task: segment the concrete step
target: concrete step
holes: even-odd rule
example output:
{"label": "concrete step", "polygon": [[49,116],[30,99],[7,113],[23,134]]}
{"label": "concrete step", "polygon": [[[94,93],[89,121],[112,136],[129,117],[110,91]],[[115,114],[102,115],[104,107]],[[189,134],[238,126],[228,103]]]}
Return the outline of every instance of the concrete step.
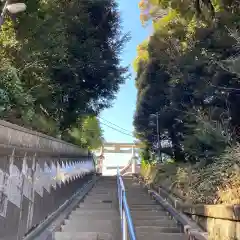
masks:
{"label": "concrete step", "polygon": [[106,187],[112,187],[113,188],[114,186],[114,189],[117,185],[117,183],[108,183],[104,182],[106,183],[101,182],[103,183],[99,182],[101,183],[95,185],[92,189],[105,190],[108,188]]}
{"label": "concrete step", "polygon": [[[151,203],[152,199],[151,201],[150,196],[140,195],[138,193],[132,194],[126,193],[126,196],[129,197],[131,198],[129,199],[138,199],[140,201],[144,200],[145,201],[150,201]],[[138,197],[139,196],[141,197]]]}
{"label": "concrete step", "polygon": [[90,193],[86,196],[85,200],[86,199],[91,197],[92,198],[99,198],[108,197],[112,197],[117,198],[117,196],[114,192],[114,194],[108,193],[104,194],[100,193],[102,194],[96,193],[91,193],[90,195]]}
{"label": "concrete step", "polygon": [[81,215],[85,215],[86,217],[89,216],[94,216],[92,215],[101,216],[103,215],[108,216],[115,216],[120,214],[117,211],[113,210],[111,210],[107,209],[109,210],[102,209],[92,210],[91,211],[84,209],[77,208],[76,210],[72,212],[70,216],[77,215],[75,216]]}
{"label": "concrete step", "polygon": [[115,187],[111,188],[109,187],[104,190],[94,189],[90,192],[88,193],[91,194],[112,194],[117,192],[117,189]]}
{"label": "concrete step", "polygon": [[131,211],[131,215],[134,217],[139,216],[146,216],[144,217],[151,216],[159,216],[157,217],[167,216],[167,213],[163,211]]}
{"label": "concrete step", "polygon": [[136,193],[133,195],[129,195],[127,192],[126,195],[129,199],[130,200],[134,200],[138,199],[138,201],[149,201],[150,202],[155,200],[151,200],[149,196],[143,195],[139,195],[141,194]]}
{"label": "concrete step", "polygon": [[91,204],[87,203],[82,203],[79,205],[80,209],[90,209],[88,210],[97,209],[111,209],[116,207],[112,204],[104,204],[106,203],[101,204],[89,203]]}
{"label": "concrete step", "polygon": [[102,193],[92,193],[88,195],[87,194],[86,198],[91,198],[89,197],[94,198],[108,197],[112,197],[117,198],[117,196],[114,192],[113,194],[109,193],[104,194]]}
{"label": "concrete step", "polygon": [[70,221],[67,225],[63,225],[61,226],[61,230],[64,232],[89,232],[93,231],[107,233],[116,234],[120,232],[120,223],[119,225],[114,222],[106,220],[107,221],[102,221],[102,220],[91,222],[90,224],[89,220],[88,222],[86,217],[86,221],[81,223],[77,222]]}
{"label": "concrete step", "polygon": [[95,199],[108,198],[112,198],[116,199],[117,197],[117,195],[115,194],[111,194],[107,193],[109,194],[89,194],[84,198],[87,199]]}
{"label": "concrete step", "polygon": [[101,196],[97,195],[95,196],[91,196],[92,199],[109,200],[112,199],[112,201],[118,201],[118,199],[117,195],[99,195]]}
{"label": "concrete step", "polygon": [[[162,206],[158,205],[154,202],[149,202],[145,203],[141,204],[143,203],[131,203],[131,207],[141,207],[143,206],[147,207],[151,207],[156,206],[160,207]],[[130,205],[129,201],[128,204],[129,205]]]}
{"label": "concrete step", "polygon": [[[88,226],[90,225],[95,227],[97,225],[101,225],[105,227],[106,226],[112,226],[113,224],[117,226],[120,226],[120,220],[118,219],[114,220],[104,219],[106,220],[100,219],[91,219],[85,218],[86,223]],[[64,219],[64,224],[62,225],[63,229],[65,226],[68,227],[72,227],[80,229],[85,223],[82,222],[84,221],[79,221],[79,219],[66,219],[65,221]],[[89,221],[90,219],[91,221],[91,222]]]}
{"label": "concrete step", "polygon": [[127,194],[125,195],[130,198],[128,199],[131,200],[137,200],[138,198],[138,201],[141,201],[139,202],[144,201],[155,202],[155,200],[153,200],[149,197],[151,196],[147,196],[143,195],[145,196],[138,195],[140,196],[139,198],[137,193],[133,195],[132,196]]}
{"label": "concrete step", "polygon": [[126,195],[133,197],[140,196],[146,199],[149,199],[149,195],[146,193],[142,193],[138,192],[134,191],[136,192],[132,191],[130,191],[128,192],[127,190]]}
{"label": "concrete step", "polygon": [[94,201],[98,202],[96,201],[100,202],[99,201],[105,202],[110,201],[114,202],[113,201],[117,202],[115,201],[117,201],[117,197],[109,195],[97,195],[95,196],[87,196],[84,201],[84,202],[93,201],[94,203]]}
{"label": "concrete step", "polygon": [[159,206],[145,207],[132,207],[131,205],[131,211],[165,211]]}
{"label": "concrete step", "polygon": [[54,235],[55,240],[115,240],[112,236],[111,234],[107,233],[89,232],[55,232],[55,237]]}
{"label": "concrete step", "polygon": [[141,203],[141,202],[152,203],[156,203],[156,201],[151,199],[149,196],[143,197],[139,196],[141,197],[138,197],[138,194],[134,194],[133,196],[128,196],[130,195],[126,194],[127,199],[130,201],[135,201]]}
{"label": "concrete step", "polygon": [[187,236],[181,233],[153,233],[147,232],[143,233],[143,232],[141,233],[137,233],[137,239],[140,240],[145,240],[149,239],[154,240],[187,240]]}
{"label": "concrete step", "polygon": [[87,216],[83,214],[82,215],[78,214],[76,215],[70,215],[68,219],[66,220],[82,221],[86,220],[90,222],[94,220],[112,220],[114,221],[119,220],[120,222],[120,216],[118,214],[110,215],[103,214],[99,215],[87,215]]}
{"label": "concrete step", "polygon": [[152,201],[152,202],[148,200],[142,200],[136,199],[132,199],[128,197],[127,198],[128,205],[143,204],[141,205],[148,204],[155,204],[156,207],[156,203]]}
{"label": "concrete step", "polygon": [[106,183],[100,182],[94,186],[93,189],[100,189],[98,190],[106,189],[108,187],[112,187],[112,188],[117,186],[117,183],[113,182],[108,182],[110,183],[104,182]]}
{"label": "concrete step", "polygon": [[84,203],[91,204],[98,204],[105,203],[103,204],[107,203],[111,203],[116,202],[118,201],[113,199],[114,198],[108,197],[104,197],[106,198],[97,198],[99,199],[93,198],[86,198],[84,202]]}
{"label": "concrete step", "polygon": [[165,233],[180,233],[180,228],[176,227],[171,227],[155,226],[135,226],[136,232],[147,232],[154,233],[152,232]]}
{"label": "concrete step", "polygon": [[[165,213],[167,212],[162,209],[163,208],[158,208],[156,205],[156,208],[145,208],[141,209],[143,208],[131,208],[130,207],[131,211],[136,212],[142,212],[144,215],[144,211],[145,213],[148,212],[152,213],[153,212]],[[146,211],[145,209],[146,209],[148,210]]]}
{"label": "concrete step", "polygon": [[150,208],[153,207],[157,207],[162,208],[161,205],[157,205],[156,203],[149,202],[151,203],[144,204],[134,203],[131,204],[131,207],[135,208],[150,207]]}
{"label": "concrete step", "polygon": [[161,215],[163,216],[149,214],[147,215],[131,214],[132,216],[133,221],[138,220],[150,220],[148,221],[152,220],[150,221],[157,220],[168,220],[170,219],[168,215],[167,217],[167,213],[166,215]]}
{"label": "concrete step", "polygon": [[112,196],[116,195],[116,192],[108,192],[110,191],[106,192],[102,192],[92,191],[94,192],[90,192],[87,196],[91,196],[102,195],[108,195]]}
{"label": "concrete step", "polygon": [[105,189],[106,187],[110,187],[117,186],[117,182],[113,181],[112,182],[108,182],[100,181],[101,182],[97,182],[94,186],[93,188],[95,188],[99,187],[99,189]]}
{"label": "concrete step", "polygon": [[110,193],[108,194],[112,193],[116,193],[117,191],[116,185],[115,187],[110,187],[112,188],[108,187],[106,189],[102,189],[101,191],[101,189],[97,189],[96,187],[96,189],[92,189],[92,191],[88,193],[90,194],[95,193],[93,194],[97,193],[101,194]]}
{"label": "concrete step", "polygon": [[108,189],[117,189],[117,183],[101,183],[98,185],[94,185],[96,186],[91,189],[101,191],[106,191]]}
{"label": "concrete step", "polygon": [[141,188],[137,189],[133,189],[132,187],[128,188],[125,188],[125,191],[130,194],[134,193],[138,193],[142,195],[147,195],[147,191],[143,191]]}
{"label": "concrete step", "polygon": [[137,191],[135,191],[131,189],[127,190],[126,189],[126,194],[130,195],[134,195],[135,193],[139,194],[143,196],[147,196],[148,195],[149,196],[146,190],[146,192],[145,192],[141,190]]}
{"label": "concrete step", "polygon": [[153,226],[170,227],[177,227],[177,223],[170,219],[159,219],[161,220],[157,219],[149,220],[139,219],[135,219],[134,221],[134,225],[137,226]]}

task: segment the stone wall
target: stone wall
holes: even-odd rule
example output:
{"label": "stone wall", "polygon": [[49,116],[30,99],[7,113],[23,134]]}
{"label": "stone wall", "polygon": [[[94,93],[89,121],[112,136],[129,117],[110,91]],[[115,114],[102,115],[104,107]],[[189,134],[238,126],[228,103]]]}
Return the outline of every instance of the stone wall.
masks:
{"label": "stone wall", "polygon": [[192,205],[183,203],[180,199],[175,197],[176,193],[173,196],[168,190],[161,187],[157,187],[158,191],[164,199],[165,198],[172,205],[177,209],[185,214],[198,223],[199,226],[204,230],[208,232],[208,240],[240,240],[240,205],[224,205],[218,204],[214,205],[200,204]]}
{"label": "stone wall", "polygon": [[193,219],[204,229],[209,233],[209,240],[240,240],[240,205],[202,205],[198,205],[188,206],[182,206],[182,211],[188,215]]}
{"label": "stone wall", "polygon": [[74,145],[52,137],[33,131],[27,129],[5,121],[0,120],[0,145],[4,150],[4,148],[8,149],[10,147],[18,147],[18,151],[21,149],[31,152],[37,151],[40,155],[41,152],[44,153],[67,155],[87,156],[87,151],[78,147]]}
{"label": "stone wall", "polygon": [[[21,239],[31,229],[42,221],[53,212],[79,189],[91,176],[95,170],[93,160],[88,154],[88,151],[81,149],[74,145],[48,136],[37,132],[32,131],[4,121],[0,121],[0,239],[9,240],[14,240]],[[75,170],[68,171],[72,168]]]}

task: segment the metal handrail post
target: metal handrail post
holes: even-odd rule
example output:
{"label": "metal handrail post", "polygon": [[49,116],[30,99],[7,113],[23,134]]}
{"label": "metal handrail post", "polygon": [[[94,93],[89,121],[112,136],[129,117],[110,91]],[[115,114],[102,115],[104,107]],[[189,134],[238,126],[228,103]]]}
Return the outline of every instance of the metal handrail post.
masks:
{"label": "metal handrail post", "polygon": [[124,223],[124,213],[123,198],[123,190],[121,190],[121,211],[120,209],[121,215],[121,220],[122,234],[124,231],[124,226],[125,228]]}
{"label": "metal handrail post", "polygon": [[128,227],[128,231],[130,235],[131,240],[136,240],[136,236],[134,226],[132,220],[131,215],[127,202],[126,198],[127,197],[123,198],[123,202],[125,213],[126,218]]}
{"label": "metal handrail post", "polygon": [[127,205],[126,193],[124,185],[122,178],[120,174],[119,167],[117,170],[117,182],[118,192],[119,204],[119,208],[121,220],[122,239],[123,240],[136,240],[136,236],[135,231],[132,220],[128,204]]}
{"label": "metal handrail post", "polygon": [[123,224],[122,219],[123,221],[122,206],[123,206],[122,201],[122,191],[119,175],[119,166],[117,169],[117,182],[118,192],[119,208],[120,215],[121,227],[122,231],[123,229]]}
{"label": "metal handrail post", "polygon": [[123,240],[128,240],[128,227],[126,214],[123,208],[123,230],[122,234]]}

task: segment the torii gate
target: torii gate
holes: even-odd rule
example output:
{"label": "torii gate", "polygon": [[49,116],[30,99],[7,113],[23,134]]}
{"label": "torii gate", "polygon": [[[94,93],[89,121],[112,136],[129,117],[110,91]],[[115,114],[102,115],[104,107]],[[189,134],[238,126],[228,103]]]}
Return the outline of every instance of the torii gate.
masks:
{"label": "torii gate", "polygon": [[[140,171],[140,167],[137,163],[136,151],[134,150],[137,149],[142,148],[142,145],[133,143],[106,143],[101,147],[99,156],[96,158],[98,159],[97,164],[97,171],[102,174],[104,166],[103,164],[105,157],[104,158],[104,153],[131,153],[131,158],[127,164],[121,169],[120,170],[120,174],[123,175],[131,175]],[[107,149],[105,148],[112,148],[111,150]],[[115,169],[118,167],[116,166],[117,167],[112,167]],[[126,149],[127,147],[127,151]]]}

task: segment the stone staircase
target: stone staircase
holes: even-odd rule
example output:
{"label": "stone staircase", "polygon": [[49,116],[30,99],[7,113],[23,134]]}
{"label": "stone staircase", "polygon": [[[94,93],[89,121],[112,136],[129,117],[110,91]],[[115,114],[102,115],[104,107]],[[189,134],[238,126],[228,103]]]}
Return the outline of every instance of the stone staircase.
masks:
{"label": "stone staircase", "polygon": [[[116,177],[105,177],[101,176],[90,192],[86,196],[84,199],[70,215],[65,219],[60,231],[55,233],[55,240],[120,240],[122,235],[121,232],[121,228],[120,217],[118,208],[117,189]],[[187,237],[183,234],[175,221],[171,219],[164,209],[153,200],[151,200],[149,195],[144,190],[139,183],[134,182],[131,177],[125,177],[123,178],[126,191],[127,201],[130,209],[131,215],[136,232],[137,240],[187,240]]]}
{"label": "stone staircase", "polygon": [[101,177],[94,186],[92,190],[88,193],[84,200],[69,216],[61,227],[61,231],[55,233],[55,239],[58,240],[121,240],[120,219],[118,208],[117,191],[116,177]]}
{"label": "stone staircase", "polygon": [[139,183],[133,181],[131,177],[124,177],[123,179],[126,191],[126,195],[132,218],[135,227],[137,240],[145,240],[149,239],[154,240],[185,240],[188,238],[182,233],[181,233],[180,229],[175,221],[168,216],[164,209],[153,200],[151,200],[149,195],[142,188]]}

